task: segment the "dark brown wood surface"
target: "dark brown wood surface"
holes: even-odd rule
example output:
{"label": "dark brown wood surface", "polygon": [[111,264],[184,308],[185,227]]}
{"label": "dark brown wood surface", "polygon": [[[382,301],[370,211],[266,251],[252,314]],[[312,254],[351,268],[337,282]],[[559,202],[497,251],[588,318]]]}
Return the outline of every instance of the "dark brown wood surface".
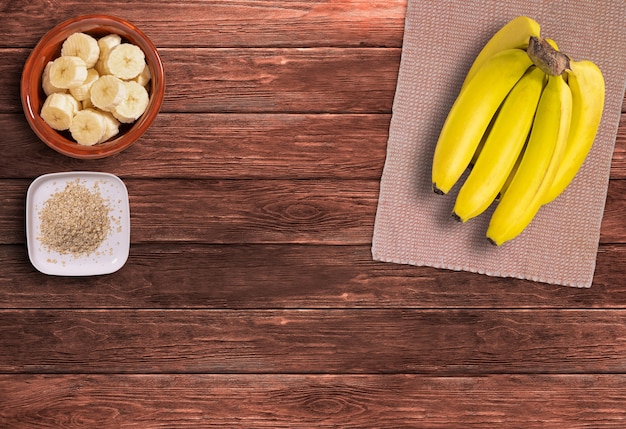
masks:
{"label": "dark brown wood surface", "polygon": [[[543,428],[626,428],[626,113],[618,131],[593,287],[578,289],[458,272],[373,262],[370,251],[378,193],[401,54],[406,0],[234,1],[34,1],[0,1],[0,378],[0,427],[5,428]],[[86,13],[116,14],[137,24],[158,45],[167,73],[167,90],[162,111],[149,131],[129,150],[106,160],[84,161],[67,158],[44,146],[29,129],[18,100],[21,71],[29,52],[46,31],[67,18]],[[120,272],[85,278],[44,276],[31,266],[25,247],[25,195],[31,181],[41,174],[74,170],[106,171],[121,176],[129,189],[132,227],[130,258]]]}

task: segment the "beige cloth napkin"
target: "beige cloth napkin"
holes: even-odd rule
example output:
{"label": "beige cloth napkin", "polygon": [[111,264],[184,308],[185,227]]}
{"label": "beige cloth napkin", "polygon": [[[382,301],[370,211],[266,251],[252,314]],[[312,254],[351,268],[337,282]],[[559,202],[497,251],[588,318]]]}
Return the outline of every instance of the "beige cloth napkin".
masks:
{"label": "beige cloth napkin", "polygon": [[[512,277],[554,284],[590,288],[593,279],[611,163],[626,82],[626,2],[622,0],[507,0],[503,1],[483,0],[460,1],[408,0],[402,56],[390,127],[386,161],[382,176],[372,246],[373,260],[474,272],[501,277]],[[533,222],[520,236],[498,248],[488,243],[484,235],[493,206],[486,213],[462,225],[450,217],[458,186],[446,196],[435,195],[431,190],[430,165],[438,134],[473,59],[485,43],[502,25],[517,15],[528,15],[540,23],[543,36],[556,40],[561,50],[575,59],[588,59],[596,62],[604,73],[607,92],[605,110],[596,141],[586,162],[570,187],[554,202],[542,208]]]}

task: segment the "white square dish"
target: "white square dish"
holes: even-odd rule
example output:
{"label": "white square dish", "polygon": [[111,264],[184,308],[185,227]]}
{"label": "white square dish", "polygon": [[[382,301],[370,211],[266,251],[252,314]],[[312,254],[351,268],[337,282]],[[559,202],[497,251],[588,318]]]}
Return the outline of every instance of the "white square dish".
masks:
{"label": "white square dish", "polygon": [[[108,274],[119,270],[127,261],[130,245],[130,212],[127,188],[120,178],[109,173],[93,172],[64,172],[43,175],[35,179],[29,187],[26,200],[26,231],[28,255],[33,266],[44,274],[64,276],[84,276]],[[70,182],[76,182],[93,192],[97,191],[109,209],[110,227],[106,236],[97,249],[89,254],[74,254],[56,251],[43,244],[41,240],[41,220],[40,213],[45,204],[54,194],[62,192]]]}

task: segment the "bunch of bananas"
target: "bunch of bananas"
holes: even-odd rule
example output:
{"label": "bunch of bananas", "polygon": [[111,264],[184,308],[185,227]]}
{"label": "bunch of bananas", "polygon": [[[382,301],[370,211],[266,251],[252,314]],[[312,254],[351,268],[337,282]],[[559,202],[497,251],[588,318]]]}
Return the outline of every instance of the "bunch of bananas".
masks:
{"label": "bunch of bananas", "polygon": [[518,236],[530,223],[542,206],[554,200],[571,182],[586,158],[595,139],[604,107],[605,84],[601,71],[593,62],[586,60],[576,61],[559,51],[555,41],[540,37],[540,25],[530,17],[520,16],[507,23],[487,43],[476,58],[448,115],[437,142],[432,165],[432,189],[439,194],[447,194],[467,169],[472,168],[457,195],[453,211],[454,217],[464,222],[484,212],[493,202],[498,201],[486,233],[488,240],[498,246]]}

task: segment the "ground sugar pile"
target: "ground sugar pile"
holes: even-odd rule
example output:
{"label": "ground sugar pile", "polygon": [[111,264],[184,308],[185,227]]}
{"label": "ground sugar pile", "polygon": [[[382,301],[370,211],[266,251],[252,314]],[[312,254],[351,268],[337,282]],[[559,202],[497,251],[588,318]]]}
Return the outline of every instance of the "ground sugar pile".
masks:
{"label": "ground sugar pile", "polygon": [[48,248],[61,254],[71,254],[75,256],[87,255],[96,251],[108,234],[111,228],[109,215],[110,209],[106,201],[100,194],[97,182],[91,191],[77,180],[66,184],[65,190],[54,193],[44,204],[39,214],[41,222],[41,234],[39,238],[42,244]]}

